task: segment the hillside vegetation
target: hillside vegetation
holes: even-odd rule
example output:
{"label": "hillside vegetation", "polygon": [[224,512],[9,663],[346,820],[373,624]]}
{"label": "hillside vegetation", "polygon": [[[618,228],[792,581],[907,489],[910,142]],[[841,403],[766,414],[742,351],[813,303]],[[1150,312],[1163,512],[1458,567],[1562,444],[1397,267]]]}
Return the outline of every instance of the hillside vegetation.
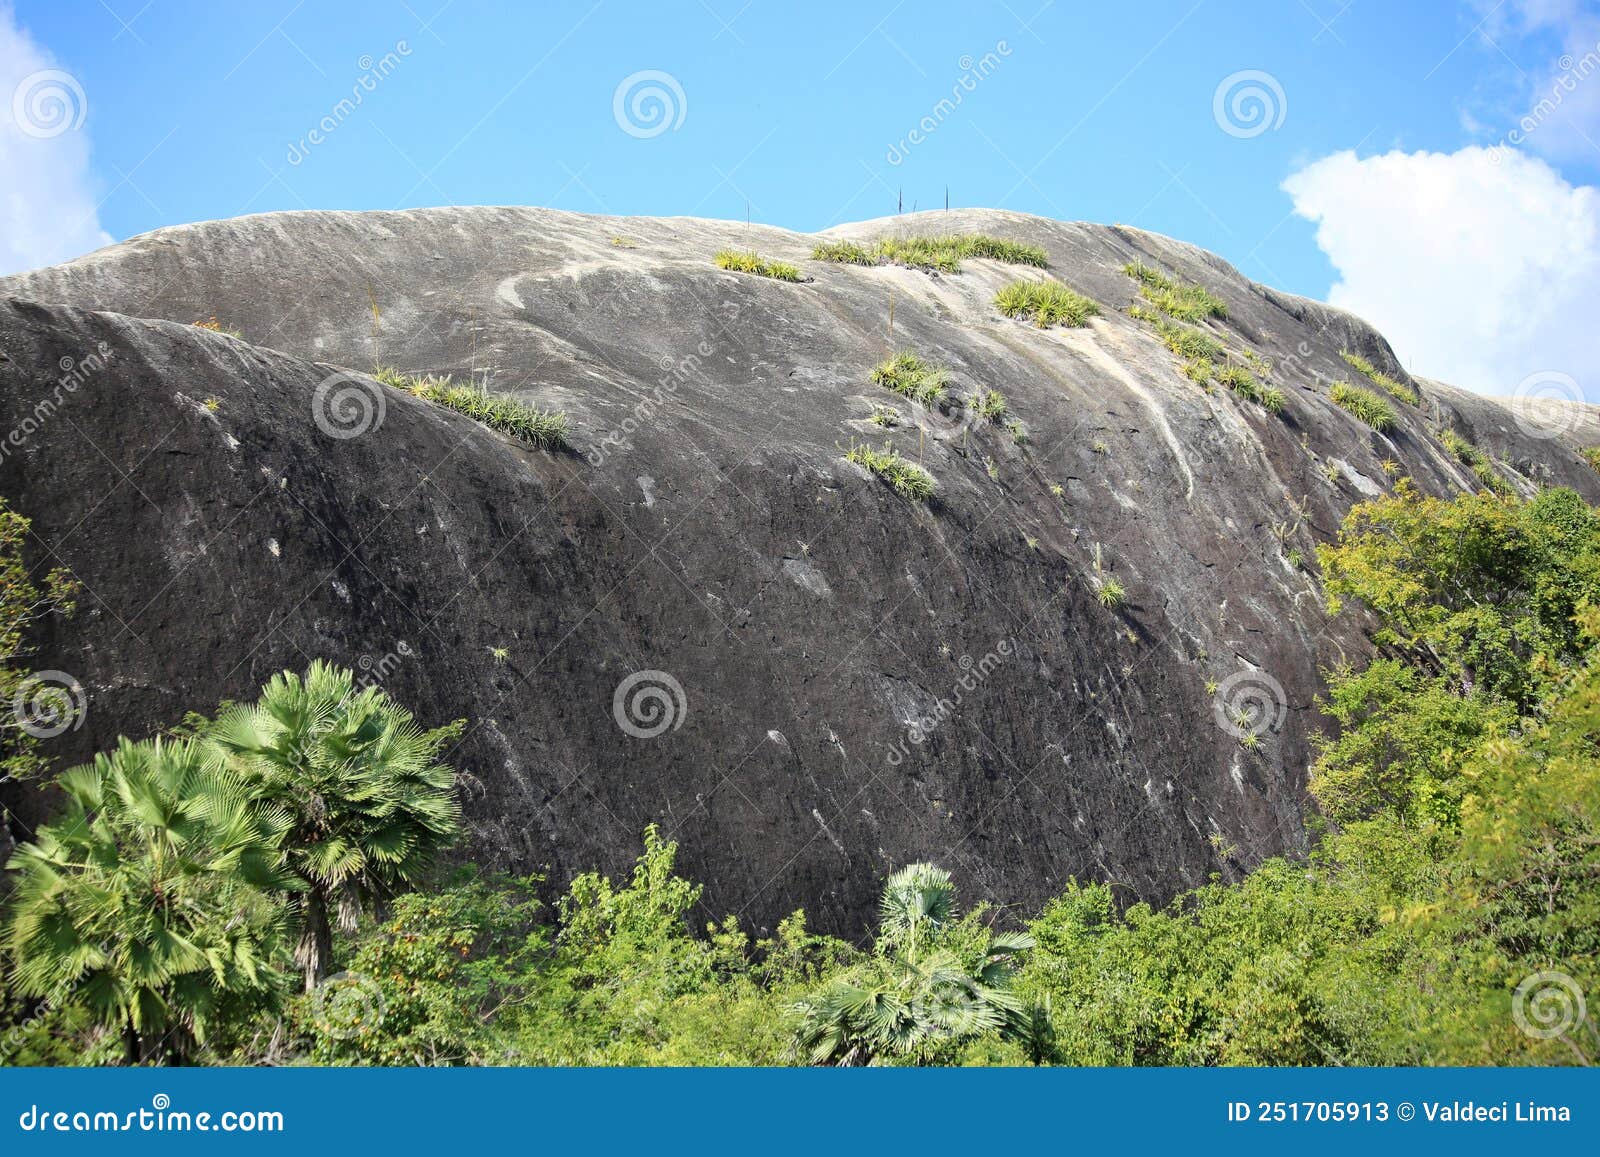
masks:
{"label": "hillside vegetation", "polygon": [[[1553,488],[1526,502],[1488,492],[1448,499],[1421,496],[1403,482],[1392,496],[1357,505],[1319,555],[1331,615],[1359,605],[1373,614],[1381,658],[1328,672],[1327,731],[1310,772],[1316,842],[1309,857],[1266,859],[1237,882],[1212,881],[1160,908],[1131,903],[1114,882],[1082,878],[1022,922],[982,903],[963,911],[949,874],[934,864],[909,864],[886,879],[873,933],[857,945],[813,933],[800,911],[757,938],[732,917],[707,925],[699,886],[676,872],[676,845],[652,824],[629,879],[584,873],[555,893],[540,879],[441,869],[437,856],[459,832],[456,778],[444,759],[458,725],[428,728],[382,690],[323,663],[273,679],[256,702],[190,718],[159,739],[129,741],[56,778],[68,807],[11,858],[4,915],[4,1063],[671,1064],[1574,1064],[1600,1059],[1600,1038],[1578,1010],[1600,978],[1600,519],[1573,491]],[[41,608],[34,592],[5,600],[8,639]],[[0,564],[16,591],[21,537],[9,535]],[[9,769],[33,758],[7,735]]]}

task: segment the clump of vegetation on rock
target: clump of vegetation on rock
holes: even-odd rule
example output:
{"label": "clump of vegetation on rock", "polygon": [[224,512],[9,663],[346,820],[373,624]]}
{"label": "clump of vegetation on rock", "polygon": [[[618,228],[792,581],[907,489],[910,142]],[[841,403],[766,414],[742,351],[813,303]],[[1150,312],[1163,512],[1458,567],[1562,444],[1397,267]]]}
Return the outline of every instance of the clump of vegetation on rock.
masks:
{"label": "clump of vegetation on rock", "polygon": [[924,501],[932,497],[936,489],[935,480],[927,471],[899,455],[892,445],[886,443],[881,451],[864,444],[852,444],[846,455],[848,460],[863,467],[887,482],[902,496],[917,501]]}
{"label": "clump of vegetation on rock", "polygon": [[1394,409],[1382,398],[1371,390],[1344,382],[1336,382],[1330,389],[1330,400],[1379,433],[1388,432],[1396,426],[1397,418]]}
{"label": "clump of vegetation on rock", "polygon": [[793,265],[763,257],[753,251],[725,249],[715,254],[714,261],[719,268],[790,282],[798,282],[803,280],[800,270]]}
{"label": "clump of vegetation on rock", "polygon": [[946,398],[949,373],[943,368],[930,365],[913,353],[903,351],[877,365],[869,375],[871,381],[930,409],[937,407]]}
{"label": "clump of vegetation on rock", "polygon": [[1366,358],[1345,350],[1340,354],[1344,361],[1397,400],[1413,406],[1420,404],[1419,395],[1411,387],[1380,371]]}
{"label": "clump of vegetation on rock", "polygon": [[1162,314],[1179,321],[1198,322],[1212,317],[1221,318],[1227,316],[1227,307],[1221,298],[1200,286],[1180,281],[1138,261],[1123,265],[1123,272],[1138,281],[1142,298]]}
{"label": "clump of vegetation on rock", "polygon": [[1086,327],[1089,319],[1099,313],[1099,307],[1094,301],[1057,281],[1047,279],[1040,281],[1016,281],[1002,288],[995,297],[995,304],[1000,313],[1009,318],[1027,317],[1042,329],[1057,324],[1070,327]]}
{"label": "clump of vegetation on rock", "polygon": [[380,367],[373,375],[379,382],[463,414],[488,427],[543,449],[557,449],[567,445],[568,419],[563,412],[542,410],[505,395],[492,394],[480,385],[456,383],[450,376],[415,376]]}
{"label": "clump of vegetation on rock", "polygon": [[1511,486],[1495,467],[1488,455],[1453,429],[1446,428],[1439,435],[1441,444],[1459,461],[1468,467],[1481,484],[1494,493],[1504,495],[1512,492]]}

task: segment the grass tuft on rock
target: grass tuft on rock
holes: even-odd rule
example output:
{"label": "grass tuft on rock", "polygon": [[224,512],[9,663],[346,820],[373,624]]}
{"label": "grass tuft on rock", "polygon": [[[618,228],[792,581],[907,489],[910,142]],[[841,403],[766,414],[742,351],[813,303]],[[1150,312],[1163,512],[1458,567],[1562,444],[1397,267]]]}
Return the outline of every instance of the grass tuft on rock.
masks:
{"label": "grass tuft on rock", "polygon": [[1027,317],[1042,329],[1055,324],[1071,327],[1085,327],[1090,317],[1100,314],[1097,303],[1060,282],[1048,279],[1041,281],[1018,280],[1002,288],[995,297],[995,304],[1000,313],[1009,318]]}
{"label": "grass tuft on rock", "polygon": [[800,270],[793,265],[765,258],[754,252],[728,249],[717,252],[714,258],[715,264],[722,269],[750,274],[788,282],[798,282],[803,280]]}
{"label": "grass tuft on rock", "polygon": [[931,366],[911,352],[902,352],[876,366],[869,375],[871,381],[930,409],[937,407],[946,397],[949,372],[941,367]]}
{"label": "grass tuft on rock", "polygon": [[1468,466],[1479,482],[1492,492],[1501,495],[1510,495],[1512,487],[1496,468],[1488,455],[1453,429],[1446,428],[1439,435],[1441,444],[1459,461]]}
{"label": "grass tuft on rock", "polygon": [[1123,272],[1139,282],[1141,296],[1160,313],[1179,321],[1200,321],[1211,317],[1222,318],[1227,316],[1227,307],[1221,298],[1200,286],[1180,281],[1138,261],[1123,265]]}
{"label": "grass tuft on rock", "polygon": [[1366,358],[1348,351],[1342,351],[1341,356],[1344,361],[1397,400],[1413,406],[1420,404],[1420,397],[1411,387],[1380,371]]}
{"label": "grass tuft on rock", "polygon": [[856,243],[847,241],[818,243],[813,249],[812,254],[813,260],[835,263],[874,266],[879,261],[874,250]]}
{"label": "grass tuft on rock", "polygon": [[1393,429],[1397,421],[1397,416],[1392,406],[1380,396],[1371,390],[1344,382],[1337,382],[1330,388],[1330,400],[1378,432],[1385,433]]}
{"label": "grass tuft on rock", "polygon": [[463,414],[490,428],[542,449],[558,449],[566,446],[569,426],[567,415],[556,411],[544,411],[508,396],[492,394],[479,385],[458,383],[448,376],[416,376],[381,367],[372,374],[379,382]]}
{"label": "grass tuft on rock", "polygon": [[846,454],[848,460],[863,467],[886,482],[899,494],[914,501],[926,501],[936,492],[936,484],[932,476],[921,467],[901,457],[891,444],[886,443],[880,451],[868,445],[852,443]]}
{"label": "grass tuft on rock", "polygon": [[950,273],[959,273],[961,260],[965,258],[990,259],[1006,263],[1043,267],[1048,266],[1048,256],[1042,248],[982,234],[953,234],[926,237],[884,238],[875,243],[872,252],[878,260],[913,268]]}

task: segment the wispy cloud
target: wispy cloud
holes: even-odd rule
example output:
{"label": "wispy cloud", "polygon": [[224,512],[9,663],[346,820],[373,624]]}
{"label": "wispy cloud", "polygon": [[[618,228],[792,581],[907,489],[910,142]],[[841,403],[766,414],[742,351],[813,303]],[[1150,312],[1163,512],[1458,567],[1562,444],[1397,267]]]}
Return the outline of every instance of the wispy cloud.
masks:
{"label": "wispy cloud", "polygon": [[1362,159],[1347,151],[1319,160],[1294,173],[1284,184],[1298,214],[1317,224],[1316,241],[1338,272],[1328,300],[1367,319],[1383,331],[1411,370],[1481,392],[1508,395],[1533,374],[1560,373],[1574,378],[1590,400],[1600,401],[1600,346],[1593,341],[1595,301],[1600,300],[1600,189],[1568,183],[1549,163],[1516,150],[1470,148],[1453,153],[1397,152]]}
{"label": "wispy cloud", "polygon": [[100,225],[89,158],[88,109],[83,87],[19,26],[11,8],[0,4],[0,274],[23,271],[78,256],[113,240]]}

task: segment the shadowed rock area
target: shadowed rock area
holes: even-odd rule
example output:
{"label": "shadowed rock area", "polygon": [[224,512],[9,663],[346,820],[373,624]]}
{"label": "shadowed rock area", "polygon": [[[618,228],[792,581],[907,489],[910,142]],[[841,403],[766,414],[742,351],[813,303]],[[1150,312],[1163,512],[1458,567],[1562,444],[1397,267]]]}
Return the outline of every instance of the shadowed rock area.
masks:
{"label": "shadowed rock area", "polygon": [[[811,261],[814,236],[721,221],[596,217],[528,208],[450,208],[387,213],[282,213],[159,230],[56,268],[0,280],[0,492],[34,522],[31,565],[70,567],[86,588],[77,616],[48,626],[33,663],[80,679],[90,703],[81,727],[48,742],[63,763],[254,691],[273,672],[324,657],[368,673],[428,722],[471,721],[457,751],[473,859],[518,870],[623,870],[651,820],[683,844],[682,869],[707,885],[705,908],[763,928],[799,905],[825,930],[853,932],[872,914],[880,876],[911,859],[945,863],[968,896],[1036,905],[1074,876],[1114,881],[1152,901],[1303,844],[1304,770],[1323,666],[1368,653],[1359,614],[1326,617],[1313,554],[1354,502],[1392,490],[1399,475],[1440,496],[1479,484],[1437,437],[1447,427],[1477,445],[1517,493],[1559,483],[1600,502],[1600,479],[1577,452],[1600,441],[1594,409],[1560,405],[1531,413],[1404,374],[1381,335],[1351,315],[1251,283],[1214,255],[1146,232],[987,211],[927,213],[839,227],[826,240],[977,231],[1044,247],[1048,271],[967,258],[957,274]],[[1136,259],[1221,296],[1228,316],[1204,327],[1288,397],[1282,414],[1189,380],[1149,323],[1127,315],[1139,287],[1120,267]],[[362,376],[379,366],[457,376],[570,416],[570,450],[535,451],[441,406]],[[949,368],[956,403],[980,386],[1001,390],[1025,438],[960,406],[927,410],[870,382],[871,367],[900,349]],[[1095,299],[1101,312],[1085,329],[1042,329],[997,313],[993,294],[1012,279],[1049,275]],[[1384,435],[1330,401],[1334,381],[1364,382],[1340,352],[1359,353],[1421,394]],[[851,442],[891,443],[938,482],[931,502],[912,502],[843,457]],[[712,254],[730,245],[796,264],[808,280],[792,284],[715,268]],[[47,794],[11,783],[0,793],[19,835],[49,811]],[[1267,705],[1253,749],[1226,723],[1251,697]],[[1127,592],[1121,607],[1096,598],[1107,577]],[[885,404],[899,412],[890,430],[867,420]],[[213,317],[239,339],[192,325]]]}

